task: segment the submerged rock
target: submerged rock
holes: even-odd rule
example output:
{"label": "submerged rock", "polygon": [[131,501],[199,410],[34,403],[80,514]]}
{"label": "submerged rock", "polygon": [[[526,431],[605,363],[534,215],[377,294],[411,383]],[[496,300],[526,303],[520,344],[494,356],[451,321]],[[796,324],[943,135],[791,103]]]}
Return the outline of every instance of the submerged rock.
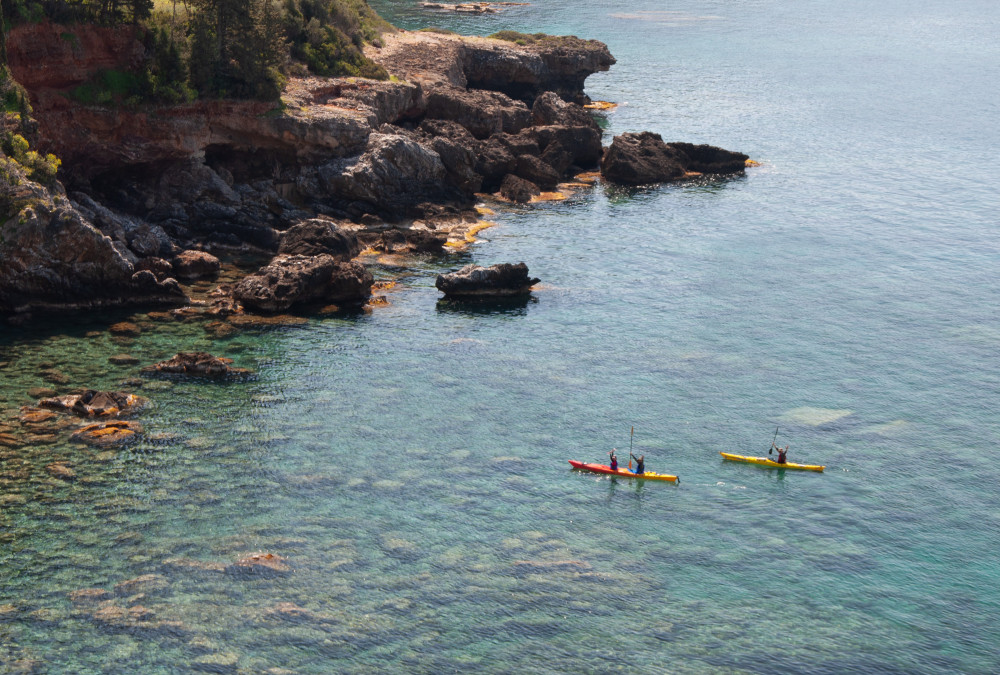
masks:
{"label": "submerged rock", "polygon": [[98,447],[107,447],[121,445],[137,440],[143,432],[143,428],[138,422],[122,421],[114,421],[91,424],[81,428],[71,436],[71,440],[81,442]]}
{"label": "submerged rock", "polygon": [[216,357],[204,352],[197,352],[193,353],[179,353],[169,360],[144,367],[141,372],[148,373],[175,374],[221,378],[226,377],[235,377],[248,375],[252,372],[248,369],[231,367],[233,360],[225,357]]}
{"label": "submerged rock", "polygon": [[261,553],[244,557],[227,566],[225,570],[228,574],[239,575],[283,576],[291,573],[292,569],[285,558],[271,553]]}
{"label": "submerged rock", "polygon": [[148,399],[134,394],[122,392],[102,392],[94,390],[87,390],[81,394],[77,394],[50,398],[39,401],[38,405],[43,408],[69,412],[86,417],[115,417],[134,413],[140,410],[148,403]]}
{"label": "submerged rock", "polygon": [[449,297],[492,296],[518,295],[528,293],[532,285],[538,283],[540,279],[529,277],[527,264],[522,262],[516,264],[504,263],[486,267],[469,265],[453,273],[438,275],[435,286]]}

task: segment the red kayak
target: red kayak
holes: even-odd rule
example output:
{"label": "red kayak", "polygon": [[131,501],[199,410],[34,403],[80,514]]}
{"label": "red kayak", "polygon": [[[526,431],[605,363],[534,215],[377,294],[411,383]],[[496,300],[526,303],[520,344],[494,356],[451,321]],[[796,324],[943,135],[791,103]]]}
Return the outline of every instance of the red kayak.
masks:
{"label": "red kayak", "polygon": [[620,468],[614,470],[608,465],[581,462],[576,460],[569,460],[569,462],[574,469],[581,469],[596,473],[612,475],[627,478],[635,478],[653,480],[660,480],[672,482],[679,482],[678,476],[657,473],[648,471],[642,474],[637,474],[629,470]]}

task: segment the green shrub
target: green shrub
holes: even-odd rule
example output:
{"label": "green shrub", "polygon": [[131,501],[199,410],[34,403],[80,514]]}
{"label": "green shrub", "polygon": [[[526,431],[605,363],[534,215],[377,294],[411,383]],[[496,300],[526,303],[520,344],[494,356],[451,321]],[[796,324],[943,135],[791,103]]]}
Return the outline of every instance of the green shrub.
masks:
{"label": "green shrub", "polygon": [[[29,179],[49,186],[55,181],[58,170],[61,165],[61,160],[51,153],[44,155],[30,149],[29,142],[19,134],[7,134],[2,140],[2,149],[9,159],[20,165]],[[4,165],[5,175],[9,178],[12,174],[10,165]]]}

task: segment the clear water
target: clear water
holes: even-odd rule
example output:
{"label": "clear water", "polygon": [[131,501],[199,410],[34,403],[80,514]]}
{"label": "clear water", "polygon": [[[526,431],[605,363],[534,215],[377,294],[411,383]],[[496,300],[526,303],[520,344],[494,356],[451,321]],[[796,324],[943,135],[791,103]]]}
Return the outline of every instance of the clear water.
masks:
{"label": "clear water", "polygon": [[[504,210],[464,255],[415,260],[384,308],[215,338],[198,323],[148,323],[137,339],[111,338],[104,323],[2,329],[0,406],[10,418],[53,366],[75,387],[115,387],[139,367],[111,365],[107,357],[126,352],[148,363],[195,347],[226,355],[259,374],[247,383],[151,382],[136,390],[154,401],[140,417],[150,436],[114,453],[63,443],[0,450],[0,673],[27,666],[49,673],[294,672],[779,672],[992,673],[1000,669],[1000,515],[997,466],[1000,333],[995,153],[1000,125],[1000,10],[994,2],[702,2],[606,4],[547,0],[485,18],[427,14],[410,2],[374,2],[390,20],[409,28],[432,24],[483,35],[502,28],[575,34],[607,41],[619,63],[586,83],[591,97],[623,103],[607,117],[609,134],[640,130],[744,151],[763,164],[742,178],[628,191],[600,187],[563,203]],[[523,260],[544,283],[527,304],[464,309],[439,303],[433,275],[466,264]],[[107,588],[144,574],[162,574],[166,586],[141,598],[115,597],[121,607],[140,605],[183,628],[125,631],[102,624],[66,594],[82,588]],[[635,483],[571,472],[566,459],[602,460],[611,446],[628,449],[630,427],[650,469],[680,474],[680,485]],[[286,576],[246,578],[163,563],[176,557],[223,564],[260,550],[281,555],[294,569]],[[793,460],[827,464],[825,474],[781,472],[722,462],[718,451],[764,454],[777,425]],[[44,468],[55,460],[73,467],[76,481],[57,480]],[[290,602],[313,613],[290,621],[269,611]]]}

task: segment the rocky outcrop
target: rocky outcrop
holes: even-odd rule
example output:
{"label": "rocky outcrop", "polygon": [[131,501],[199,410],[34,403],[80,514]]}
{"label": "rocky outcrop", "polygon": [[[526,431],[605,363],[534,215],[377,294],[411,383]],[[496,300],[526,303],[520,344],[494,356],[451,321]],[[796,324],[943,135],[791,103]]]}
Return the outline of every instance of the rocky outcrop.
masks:
{"label": "rocky outcrop", "polygon": [[365,54],[383,65],[389,73],[406,80],[420,83],[425,90],[435,85],[448,84],[458,87],[496,91],[530,105],[536,96],[547,91],[554,91],[565,100],[581,103],[589,100],[583,92],[583,82],[592,73],[608,70],[615,62],[606,45],[595,40],[583,40],[574,37],[532,36],[529,44],[487,38],[414,32],[402,32],[383,36],[383,46],[379,49],[368,49]]}
{"label": "rocky outcrop", "polygon": [[118,417],[135,413],[142,409],[149,401],[144,398],[134,394],[123,392],[87,390],[82,393],[44,399],[38,402],[39,407],[68,412],[85,417]]}
{"label": "rocky outcrop", "polygon": [[256,273],[245,277],[236,287],[233,292],[234,297],[247,308],[265,312],[282,312],[295,305],[321,302],[341,305],[362,305],[370,295],[373,277],[359,262],[341,262],[332,256],[324,254],[316,256],[286,255],[278,256]]}
{"label": "rocky outcrop", "polygon": [[509,173],[501,183],[499,193],[504,198],[517,203],[527,203],[533,197],[541,193],[538,186],[529,181]]}
{"label": "rocky outcrop", "polygon": [[216,357],[203,351],[193,353],[179,353],[167,361],[160,362],[143,368],[142,372],[152,374],[180,375],[219,378],[230,378],[250,375],[252,371],[242,368],[236,368],[232,366],[233,360],[225,357]]}
{"label": "rocky outcrop", "polygon": [[181,278],[190,280],[204,278],[213,278],[217,276],[221,268],[221,263],[218,258],[204,251],[186,250],[177,255],[173,260],[172,267],[174,273]]}
{"label": "rocky outcrop", "polygon": [[499,92],[442,86],[434,89],[427,94],[427,104],[425,114],[431,119],[454,121],[464,127],[476,138],[483,139],[497,133],[516,133],[531,123],[531,113],[523,102],[514,100],[504,94]]}
{"label": "rocky outcrop", "polygon": [[435,286],[449,297],[505,296],[525,294],[529,292],[532,285],[539,283],[539,279],[529,277],[527,265],[522,262],[516,264],[504,263],[486,267],[471,265],[466,266],[456,272],[438,275]]}
{"label": "rocky outcrop", "polygon": [[694,174],[710,173],[725,174],[743,172],[748,156],[741,153],[724,150],[713,146],[682,143],[664,143],[660,135],[650,132],[626,133],[614,138],[612,144],[605,152],[601,162],[601,174],[612,182],[628,185],[650,184],[681,179]]}
{"label": "rocky outcrop", "polygon": [[298,223],[282,234],[281,241],[278,251],[279,255],[299,255],[312,256],[327,254],[342,262],[354,258],[361,251],[357,236],[352,232],[339,228],[334,220],[326,218],[315,218]]}
{"label": "rocky outcrop", "polygon": [[448,179],[448,172],[439,154],[409,133],[393,129],[391,133],[375,133],[371,135],[367,151],[359,157],[345,162],[331,164],[321,169],[320,173],[330,192],[355,203],[362,212],[377,213],[396,219],[405,216],[414,205],[428,201],[444,201],[466,198]]}
{"label": "rocky outcrop", "polygon": [[59,189],[52,191],[28,180],[17,164],[2,159],[5,168],[0,175],[0,313],[8,313],[52,309],[104,307],[134,304],[183,304],[188,300],[175,280],[159,281],[152,272],[134,268],[135,257],[124,244],[114,241],[95,227],[66,199]]}

